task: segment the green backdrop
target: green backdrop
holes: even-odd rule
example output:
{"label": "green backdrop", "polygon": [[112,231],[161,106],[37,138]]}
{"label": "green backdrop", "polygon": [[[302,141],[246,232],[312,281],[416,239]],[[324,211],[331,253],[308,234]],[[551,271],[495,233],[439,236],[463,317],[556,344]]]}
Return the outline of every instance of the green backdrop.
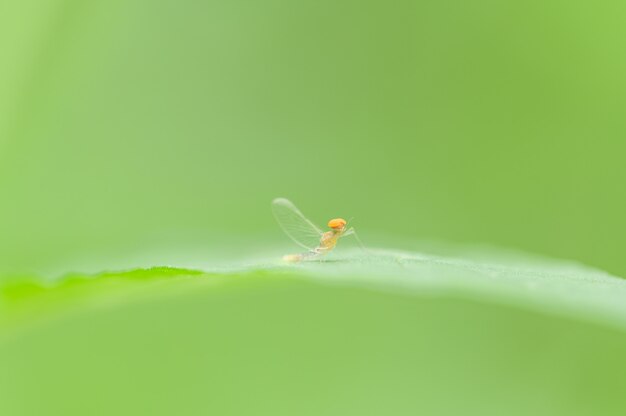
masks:
{"label": "green backdrop", "polygon": [[89,259],[102,255],[112,264],[115,258],[157,246],[166,251],[184,246],[223,247],[227,240],[245,256],[272,240],[285,244],[269,213],[268,202],[275,196],[288,196],[319,223],[336,215],[353,217],[367,242],[375,245],[387,235],[423,241],[498,245],[581,261],[626,276],[624,178],[626,71],[626,3],[618,1],[302,1],[120,1],[28,0],[0,4],[0,268],[5,273],[89,267]]}
{"label": "green backdrop", "polygon": [[[603,272],[626,277],[626,197],[624,193],[626,137],[626,3],[622,0],[401,1],[159,0],[22,0],[0,2],[0,412],[1,416],[136,415],[454,415],[624,415],[626,385],[626,281]],[[278,256],[297,250],[274,223],[268,203],[277,196],[289,197],[318,224],[337,216],[350,218],[368,247],[407,248],[418,252],[348,250],[342,241],[332,261],[284,267]],[[543,256],[572,259],[574,263],[545,260]],[[181,267],[135,270],[161,264]],[[514,254],[506,247],[541,255]]]}

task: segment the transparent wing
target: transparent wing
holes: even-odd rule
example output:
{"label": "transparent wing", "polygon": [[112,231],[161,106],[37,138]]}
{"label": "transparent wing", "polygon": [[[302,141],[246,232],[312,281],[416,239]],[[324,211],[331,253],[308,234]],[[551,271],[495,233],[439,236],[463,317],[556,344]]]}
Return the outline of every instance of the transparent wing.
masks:
{"label": "transparent wing", "polygon": [[277,198],[272,201],[272,210],[275,217],[280,226],[283,230],[292,240],[305,249],[312,250],[319,246],[320,240],[323,232],[302,214],[291,201],[284,198]]}

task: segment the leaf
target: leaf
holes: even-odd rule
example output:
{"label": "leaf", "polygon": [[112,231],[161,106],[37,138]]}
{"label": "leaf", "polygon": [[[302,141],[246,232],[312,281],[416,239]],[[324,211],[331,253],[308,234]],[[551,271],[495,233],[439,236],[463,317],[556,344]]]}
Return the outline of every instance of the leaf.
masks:
{"label": "leaf", "polygon": [[327,262],[286,265],[278,261],[234,266],[230,270],[208,272],[164,267],[90,276],[73,274],[53,281],[29,277],[2,280],[0,308],[0,414],[25,415],[117,414],[257,414],[290,415],[468,414],[547,415],[619,414],[624,405],[623,387],[626,382],[625,281],[602,272],[572,263],[493,251],[489,255],[470,253],[453,258],[393,250],[373,250],[367,257],[355,251],[329,258]]}

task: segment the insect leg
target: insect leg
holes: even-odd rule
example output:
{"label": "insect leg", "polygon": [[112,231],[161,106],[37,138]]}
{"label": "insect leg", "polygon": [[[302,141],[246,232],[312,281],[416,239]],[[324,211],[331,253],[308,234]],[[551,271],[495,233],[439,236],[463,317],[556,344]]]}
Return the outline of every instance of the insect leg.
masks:
{"label": "insect leg", "polygon": [[355,230],[354,227],[350,227],[344,234],[344,236],[353,235],[362,250],[367,253],[368,251],[365,247]]}

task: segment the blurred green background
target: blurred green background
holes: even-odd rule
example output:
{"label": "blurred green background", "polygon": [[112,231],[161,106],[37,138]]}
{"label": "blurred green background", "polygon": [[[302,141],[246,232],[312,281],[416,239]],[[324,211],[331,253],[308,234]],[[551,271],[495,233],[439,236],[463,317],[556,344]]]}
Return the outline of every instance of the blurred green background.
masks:
{"label": "blurred green background", "polygon": [[[487,244],[573,259],[626,277],[626,198],[624,194],[626,137],[626,3],[622,1],[342,1],[25,0],[0,2],[0,411],[5,415],[195,414],[342,415],[358,414],[545,415],[623,415],[626,372],[624,320],[592,320],[593,316],[621,305],[625,283],[566,264],[520,260],[520,268],[503,269],[489,262],[507,256],[494,249],[481,269],[466,261],[469,248],[457,263],[416,255],[411,266],[390,255],[386,259],[397,269],[379,276],[382,288],[368,287],[355,264],[376,272],[376,263],[345,262],[343,274],[355,277],[353,287],[333,278],[333,269],[341,276],[341,263],[321,263],[318,269],[277,268],[278,255],[295,250],[274,222],[268,204],[276,196],[288,197],[319,224],[334,216],[352,218],[366,244],[431,249]],[[38,277],[21,281],[22,273],[40,276],[166,264],[217,270],[217,260],[240,267],[231,257],[263,259],[237,275],[163,269],[93,276],[78,274],[54,284]],[[407,281],[431,280],[441,291],[392,285],[397,270],[413,273]],[[518,303],[495,290],[503,286],[527,301]]]}
{"label": "blurred green background", "polygon": [[125,1],[27,0],[0,4],[0,272],[45,271],[47,267],[124,246],[124,252],[140,251],[149,242],[175,247],[193,240],[219,246],[225,237],[252,247],[280,237],[267,206],[274,196],[288,196],[317,221],[333,216],[355,217],[361,233],[460,243],[489,243],[578,260],[626,276],[625,236],[626,122],[626,4],[622,1],[337,1]]}

